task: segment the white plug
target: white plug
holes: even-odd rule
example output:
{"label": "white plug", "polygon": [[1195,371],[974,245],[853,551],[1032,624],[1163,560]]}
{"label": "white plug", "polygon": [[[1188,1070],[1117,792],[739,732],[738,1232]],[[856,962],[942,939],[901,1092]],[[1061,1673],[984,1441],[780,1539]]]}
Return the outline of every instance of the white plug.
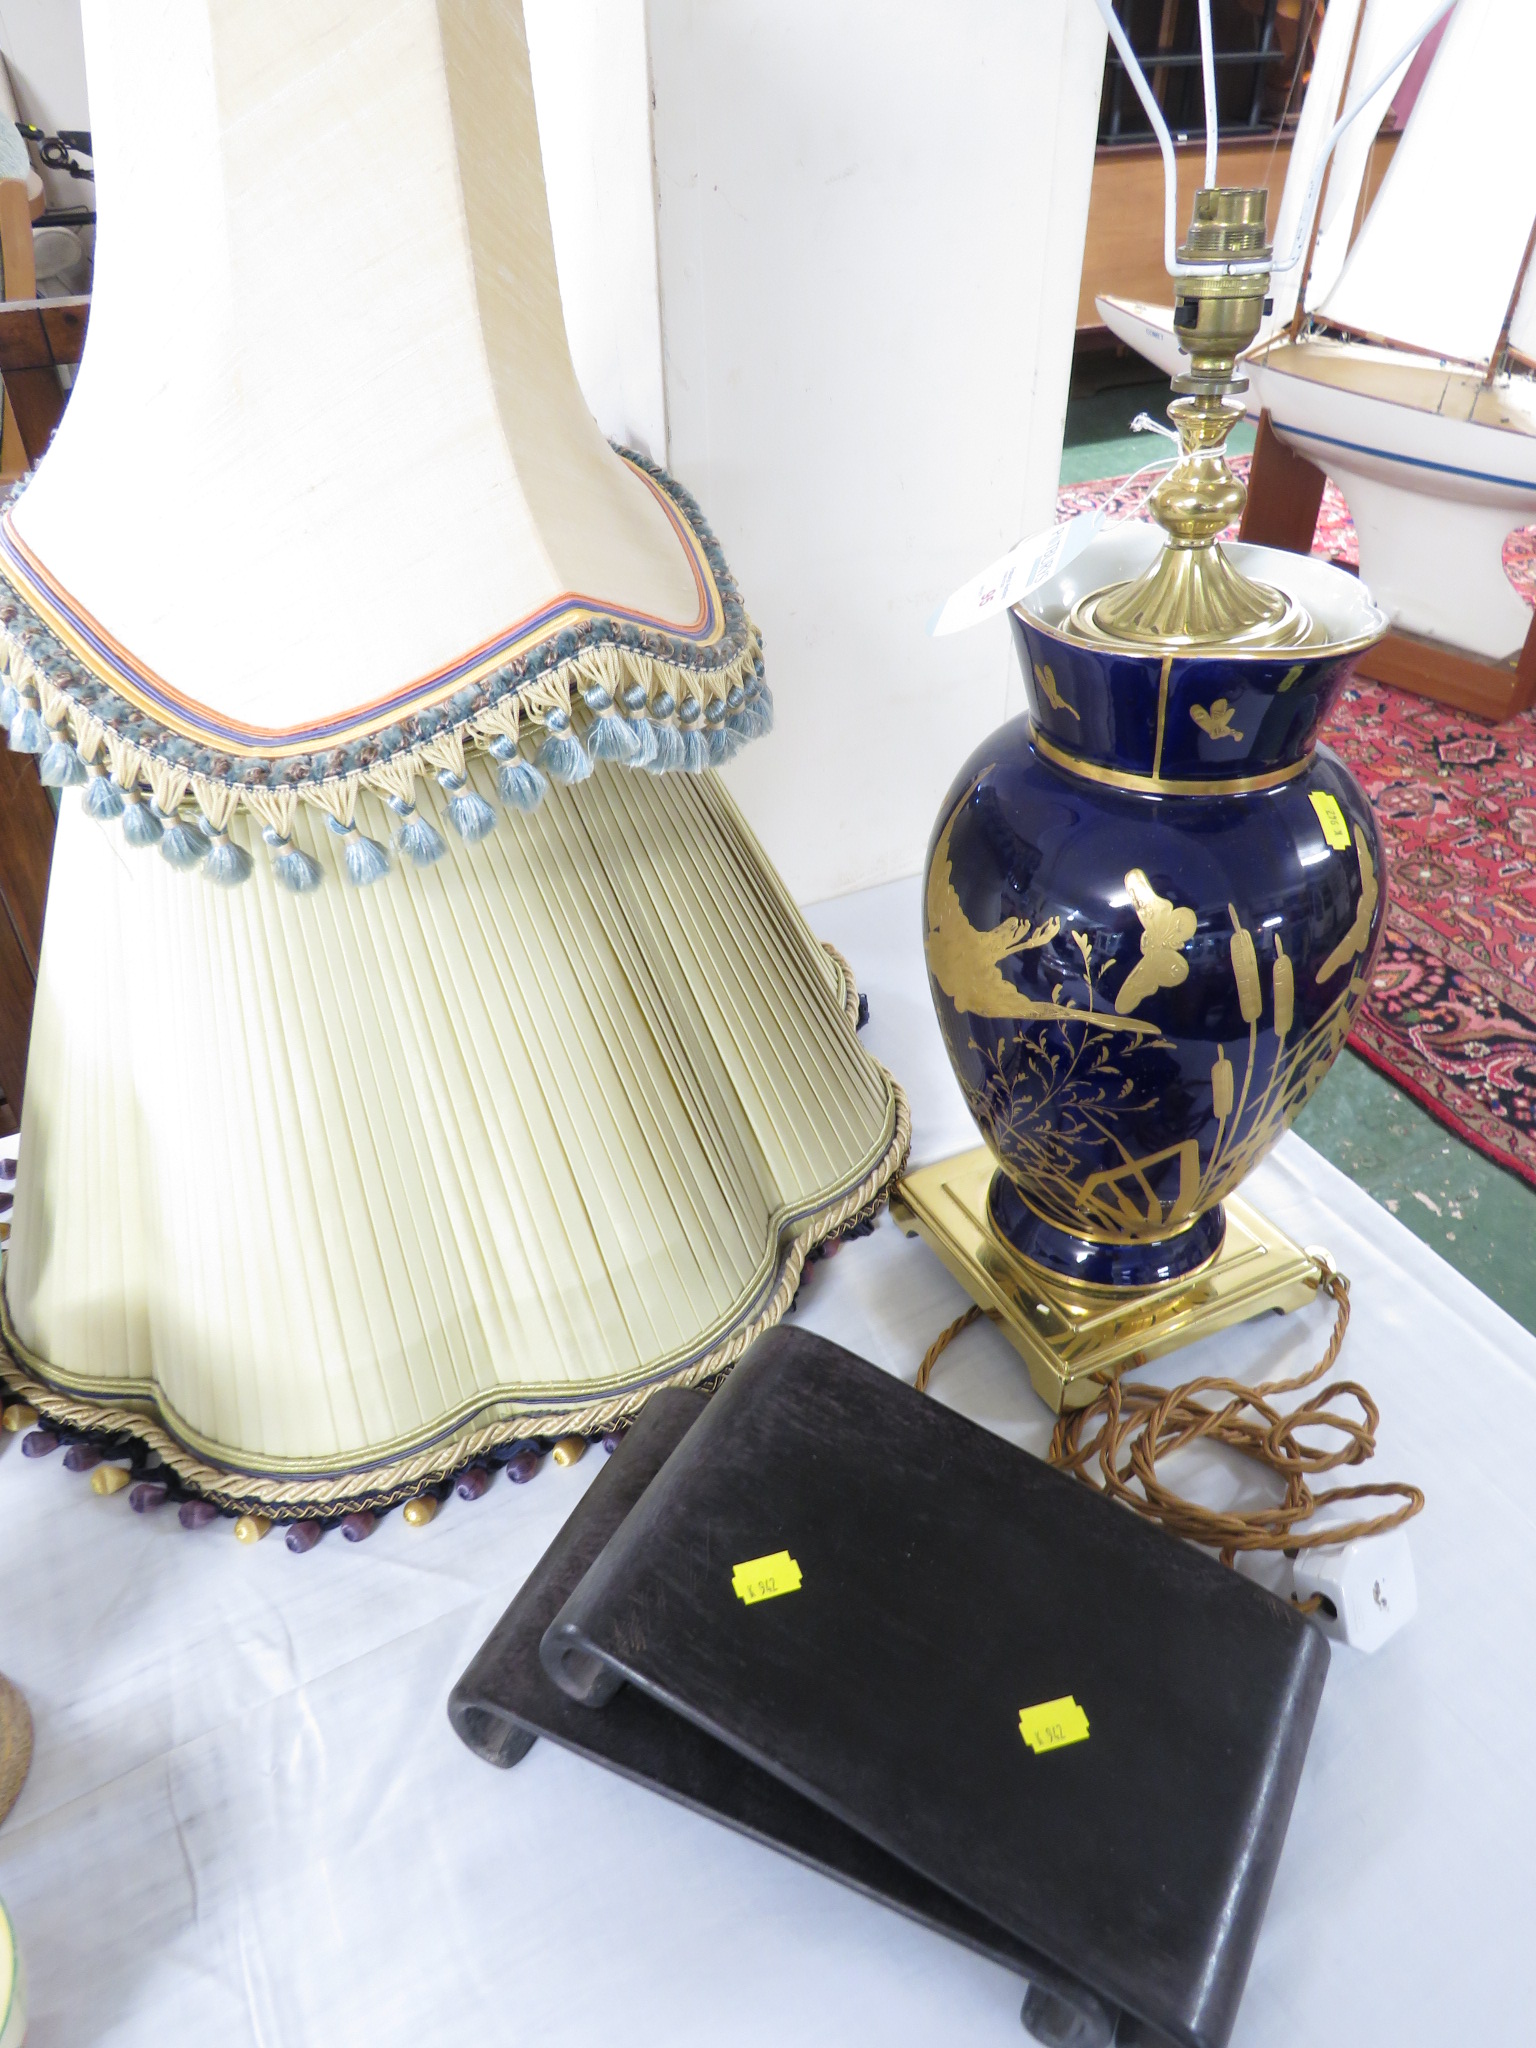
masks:
{"label": "white plug", "polygon": [[1416,1584],[1407,1531],[1399,1528],[1344,1544],[1300,1551],[1292,1566],[1295,1595],[1300,1602],[1318,1594],[1325,1604],[1315,1610],[1315,1619],[1329,1636],[1367,1654],[1376,1650],[1414,1617],[1417,1607]]}
{"label": "white plug", "polygon": [[1401,1528],[1340,1545],[1301,1550],[1293,1561],[1274,1551],[1240,1552],[1236,1567],[1279,1598],[1304,1603],[1315,1595],[1322,1601],[1312,1615],[1328,1637],[1369,1655],[1415,1617],[1417,1604],[1415,1577],[1406,1529]]}

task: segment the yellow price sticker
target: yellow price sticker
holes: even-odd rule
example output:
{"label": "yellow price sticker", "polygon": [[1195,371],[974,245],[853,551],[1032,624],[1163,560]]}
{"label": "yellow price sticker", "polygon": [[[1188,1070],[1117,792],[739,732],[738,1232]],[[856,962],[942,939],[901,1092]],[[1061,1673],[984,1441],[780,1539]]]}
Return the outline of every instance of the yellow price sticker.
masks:
{"label": "yellow price sticker", "polygon": [[1086,1714],[1071,1695],[1021,1710],[1019,1718],[1021,1735],[1032,1751],[1038,1755],[1088,1739],[1090,1730]]}
{"label": "yellow price sticker", "polygon": [[802,1582],[800,1567],[788,1551],[782,1551],[738,1564],[733,1569],[732,1584],[735,1595],[748,1605],[794,1592],[800,1589]]}
{"label": "yellow price sticker", "polygon": [[1351,844],[1351,836],[1347,822],[1336,799],[1330,792],[1313,791],[1309,798],[1317,816],[1326,842],[1330,848],[1341,851],[1348,850]]}

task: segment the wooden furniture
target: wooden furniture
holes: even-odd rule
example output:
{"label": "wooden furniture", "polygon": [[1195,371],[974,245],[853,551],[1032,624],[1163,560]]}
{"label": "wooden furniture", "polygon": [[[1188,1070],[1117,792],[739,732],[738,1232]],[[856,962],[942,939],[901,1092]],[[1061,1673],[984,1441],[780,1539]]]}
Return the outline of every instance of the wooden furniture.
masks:
{"label": "wooden furniture", "polygon": [[3,270],[4,299],[0,306],[0,370],[5,386],[4,426],[0,430],[0,479],[14,479],[40,459],[62,415],[68,397],[58,375],[59,366],[78,363],[84,340],[89,301],[85,298],[37,299],[31,226],[32,212],[23,180],[0,180],[0,266]]}
{"label": "wooden furniture", "polygon": [[0,1133],[8,1134],[18,1129],[56,815],[48,794],[38,780],[35,758],[0,748],[0,1094]]}
{"label": "wooden furniture", "polygon": [[[1161,159],[1155,143],[1100,146],[1095,161],[1077,315],[1078,343],[1109,342],[1110,331],[1101,321],[1094,301],[1101,292],[1166,305],[1173,293],[1163,265],[1164,186]],[[1224,184],[1267,188],[1270,198],[1267,218],[1273,232],[1290,157],[1290,139],[1265,136],[1222,141],[1219,173]],[[1192,197],[1203,178],[1204,140],[1175,146],[1178,175],[1178,220],[1182,228],[1189,220]],[[1373,147],[1362,191],[1360,217],[1373,201],[1396,147],[1397,134],[1383,132]]]}
{"label": "wooden furniture", "polygon": [[[1360,658],[1356,673],[1499,723],[1526,711],[1536,700],[1536,618],[1535,614],[1518,657],[1497,663],[1422,637],[1395,630]],[[1267,411],[1261,414],[1249,480],[1249,494],[1238,536],[1245,541],[1309,553],[1326,482],[1326,473],[1279,440]]]}
{"label": "wooden furniture", "polygon": [[[79,361],[86,326],[88,299],[37,300],[30,224],[37,209],[22,179],[0,181],[0,253],[6,297],[0,304],[0,372],[6,394],[0,435],[0,481],[15,479],[41,456],[63,412],[67,398],[57,366]],[[0,749],[0,1097],[0,1134],[18,1129],[55,823],[53,802],[38,780],[34,758]]]}

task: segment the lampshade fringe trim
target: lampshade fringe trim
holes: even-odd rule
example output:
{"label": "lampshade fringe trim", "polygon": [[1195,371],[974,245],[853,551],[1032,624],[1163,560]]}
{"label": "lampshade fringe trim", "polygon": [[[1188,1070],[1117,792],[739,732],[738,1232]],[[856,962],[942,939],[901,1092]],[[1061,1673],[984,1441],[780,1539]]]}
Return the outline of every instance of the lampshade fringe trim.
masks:
{"label": "lampshade fringe trim", "polygon": [[[356,792],[368,787],[399,803],[402,824],[394,838],[407,866],[430,863],[436,828],[413,813],[415,776],[433,772],[443,785],[448,825],[469,844],[488,836],[498,824],[495,808],[468,781],[467,760],[484,753],[495,763],[497,791],[508,810],[531,811],[552,782],[581,782],[597,763],[654,773],[697,772],[722,765],[772,726],[760,635],[745,611],[716,539],[692,497],[659,467],[621,447],[621,458],[653,479],[685,523],[715,582],[720,632],[703,643],[615,614],[590,612],[476,681],[388,727],[308,755],[270,758],[217,753],[128,700],[56,634],[12,571],[0,571],[0,719],[13,750],[35,754],[44,783],[59,790],[80,786],[87,814],[104,823],[118,816],[131,847],[156,845],[171,865],[226,884],[243,878],[250,865],[222,856],[211,874],[199,814],[223,834],[240,810],[288,840],[297,802],[309,803],[346,826],[344,864],[349,880],[365,886],[390,867],[388,850],[350,827]],[[280,846],[272,864],[300,894],[314,887],[311,858]],[[110,764],[110,780],[96,764],[103,753]]]}
{"label": "lampshade fringe trim", "polygon": [[[401,819],[392,843],[409,867],[426,867],[447,851],[441,832],[415,807],[415,783],[421,773],[434,773],[446,799],[445,814],[455,834],[471,845],[490,835],[499,823],[496,810],[468,780],[469,759],[483,753],[495,767],[497,792],[507,810],[532,811],[553,783],[584,781],[598,763],[635,770],[697,773],[726,764],[746,742],[772,729],[772,702],[755,633],[724,693],[701,698],[691,677],[680,700],[655,681],[627,681],[626,656],[611,647],[589,648],[527,690],[502,699],[467,725],[439,732],[413,749],[342,777],[273,788],[228,782],[154,755],[110,728],[55,683],[32,674],[30,658],[11,641],[7,682],[0,690],[0,719],[12,702],[9,736],[13,748],[40,755],[39,776],[49,787],[82,787],[82,807],[99,823],[120,819],[125,840],[136,849],[157,845],[170,866],[231,887],[247,879],[254,865],[226,835],[234,816],[246,811],[277,834],[271,865],[285,888],[303,895],[320,884],[321,871],[311,857],[288,844],[300,802],[322,811],[346,843],[342,865],[349,881],[361,888],[381,878],[391,866],[388,848],[358,831],[351,821],[359,791],[380,792]],[[208,867],[210,848],[222,834],[220,858]]]}

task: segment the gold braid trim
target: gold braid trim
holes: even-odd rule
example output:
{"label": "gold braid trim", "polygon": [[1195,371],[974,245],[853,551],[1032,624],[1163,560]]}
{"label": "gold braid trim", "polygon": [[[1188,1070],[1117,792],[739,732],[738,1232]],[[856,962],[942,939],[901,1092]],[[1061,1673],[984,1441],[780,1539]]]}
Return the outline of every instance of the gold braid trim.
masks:
{"label": "gold braid trim", "polygon": [[[299,1481],[234,1475],[194,1456],[158,1422],[121,1406],[108,1407],[60,1394],[29,1376],[26,1368],[45,1369],[16,1335],[0,1283],[0,1336],[11,1363],[0,1366],[0,1383],[47,1420],[71,1429],[131,1437],[159,1455],[165,1467],[196,1494],[233,1513],[258,1512],[277,1520],[300,1520],[362,1509],[382,1510],[409,1499],[506,1443],[535,1436],[596,1435],[632,1418],[651,1394],[665,1387],[691,1387],[729,1370],[755,1340],[780,1320],[796,1298],[807,1256],[825,1239],[879,1211],[891,1182],[905,1166],[911,1138],[910,1110],[903,1090],[882,1066],[893,1099],[894,1125],[891,1140],[881,1160],[852,1190],[804,1222],[784,1252],[776,1286],[754,1319],[734,1329],[703,1357],[646,1387],[574,1408],[501,1421],[365,1473]],[[836,956],[846,977],[844,1002],[856,1017],[858,996],[846,963]]]}
{"label": "gold braid trim", "polygon": [[860,1007],[860,995],[851,964],[838,948],[826,941],[821,941],[822,950],[830,959],[840,979],[839,997],[849,1023],[857,1029]]}

